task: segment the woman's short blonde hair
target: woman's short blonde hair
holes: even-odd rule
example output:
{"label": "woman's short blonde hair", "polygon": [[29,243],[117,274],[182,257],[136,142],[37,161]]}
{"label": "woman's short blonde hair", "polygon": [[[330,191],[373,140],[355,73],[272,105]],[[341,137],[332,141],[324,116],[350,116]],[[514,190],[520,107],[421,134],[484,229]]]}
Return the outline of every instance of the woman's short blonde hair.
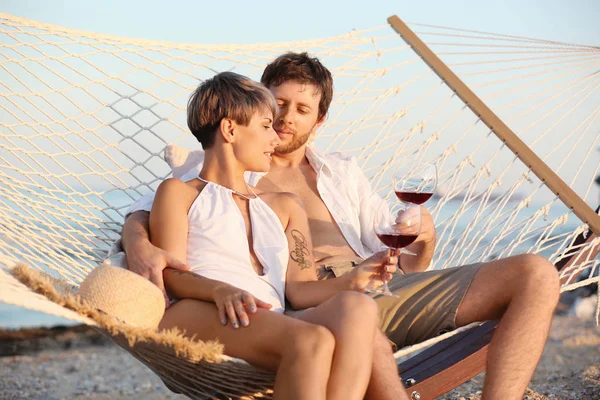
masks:
{"label": "woman's short blonde hair", "polygon": [[272,94],[265,86],[246,77],[232,72],[222,72],[201,83],[191,96],[188,102],[187,113],[187,119],[188,127],[192,133],[202,145],[203,149],[208,149],[213,146],[218,128],[223,118],[229,118],[246,127],[255,113],[266,109],[272,112],[274,119],[278,111],[277,104]]}

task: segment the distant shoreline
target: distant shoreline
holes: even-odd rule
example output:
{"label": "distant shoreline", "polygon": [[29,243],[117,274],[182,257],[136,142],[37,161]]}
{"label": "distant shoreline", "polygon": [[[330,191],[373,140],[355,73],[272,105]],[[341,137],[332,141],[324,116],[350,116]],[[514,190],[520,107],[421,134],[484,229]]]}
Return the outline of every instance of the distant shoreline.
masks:
{"label": "distant shoreline", "polygon": [[7,357],[19,355],[31,355],[43,350],[66,350],[91,346],[101,346],[112,343],[109,338],[90,327],[82,324],[83,325],[66,326],[62,325],[46,328],[0,329],[0,357]]}

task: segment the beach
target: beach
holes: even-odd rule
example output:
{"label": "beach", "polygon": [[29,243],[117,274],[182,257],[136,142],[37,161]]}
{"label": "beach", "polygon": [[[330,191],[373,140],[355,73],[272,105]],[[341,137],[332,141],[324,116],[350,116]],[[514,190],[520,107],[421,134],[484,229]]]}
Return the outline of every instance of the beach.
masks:
{"label": "beach", "polygon": [[[153,372],[104,336],[85,326],[0,331],[0,399],[184,399],[185,397],[170,392]],[[556,315],[553,322],[548,343],[525,398],[530,399],[592,400],[600,398],[600,330],[592,319],[582,320],[574,315]],[[480,399],[483,373],[440,398],[445,399]]]}

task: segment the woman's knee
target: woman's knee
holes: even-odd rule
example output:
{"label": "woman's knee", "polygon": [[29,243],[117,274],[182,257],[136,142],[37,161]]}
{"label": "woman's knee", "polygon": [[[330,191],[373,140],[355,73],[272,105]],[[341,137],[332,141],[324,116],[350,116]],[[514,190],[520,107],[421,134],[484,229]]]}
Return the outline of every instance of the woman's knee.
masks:
{"label": "woman's knee", "polygon": [[332,332],[323,326],[309,323],[302,323],[290,328],[287,333],[285,350],[290,353],[293,357],[303,357],[301,356],[332,358],[335,347],[335,338]]}

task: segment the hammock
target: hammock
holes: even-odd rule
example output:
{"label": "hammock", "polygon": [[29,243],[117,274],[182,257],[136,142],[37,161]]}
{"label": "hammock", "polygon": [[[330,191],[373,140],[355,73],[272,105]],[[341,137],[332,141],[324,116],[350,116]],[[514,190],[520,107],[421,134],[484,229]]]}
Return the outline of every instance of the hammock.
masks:
{"label": "hammock", "polygon": [[[321,59],[334,75],[335,95],[328,119],[314,139],[316,147],[355,156],[380,196],[391,196],[391,172],[406,156],[436,163],[439,171],[439,191],[427,204],[435,220],[439,242],[430,268],[444,268],[526,252],[541,254],[554,263],[570,260],[561,270],[562,292],[598,282],[600,218],[586,203],[597,205],[599,194],[593,182],[599,172],[598,151],[600,132],[600,51],[598,47],[412,23],[417,36],[395,16],[389,20],[396,32],[386,25],[333,37],[295,42],[248,45],[177,44],[88,33],[0,14],[0,267],[0,301],[62,316],[97,327],[157,373],[169,387],[196,398],[270,397],[273,375],[224,356],[217,343],[191,342],[176,332],[161,333],[134,328],[84,307],[47,277],[21,273],[25,286],[8,272],[21,262],[76,289],[88,272],[103,260],[112,242],[118,239],[125,212],[132,201],[153,190],[172,173],[163,156],[167,143],[190,149],[200,148],[184,124],[187,99],[198,83],[220,71],[232,70],[258,80],[265,65],[284,51],[308,51]],[[409,354],[411,347],[396,356]],[[587,279],[578,278],[586,270]]]}

